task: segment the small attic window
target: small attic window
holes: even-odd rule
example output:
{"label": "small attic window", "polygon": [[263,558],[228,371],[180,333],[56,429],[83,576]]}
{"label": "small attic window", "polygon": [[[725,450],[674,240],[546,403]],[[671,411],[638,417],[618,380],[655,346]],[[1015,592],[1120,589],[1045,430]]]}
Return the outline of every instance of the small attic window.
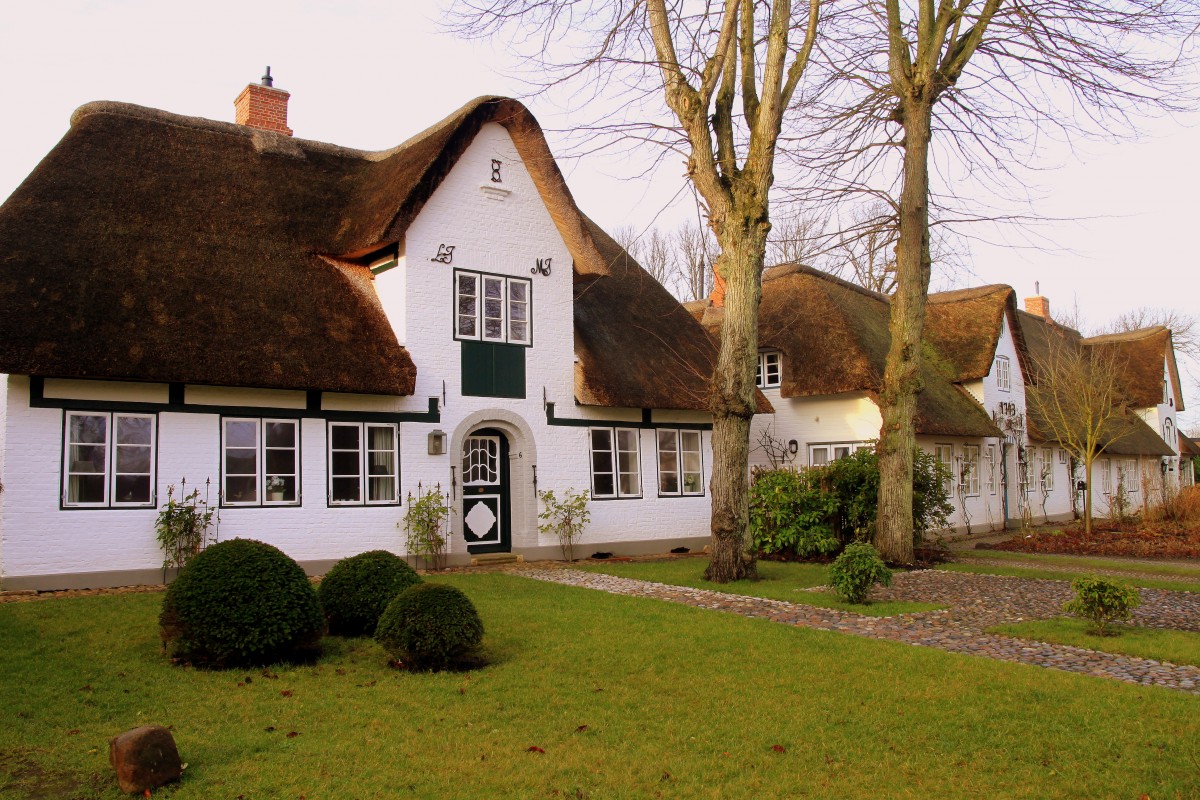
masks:
{"label": "small attic window", "polygon": [[756,373],[756,385],[760,388],[778,387],[781,382],[781,353],[777,351],[761,351],[758,356],[758,363]]}
{"label": "small attic window", "polygon": [[995,376],[997,388],[1003,391],[1011,391],[1011,376],[1009,359],[1005,356],[997,356],[995,364]]}

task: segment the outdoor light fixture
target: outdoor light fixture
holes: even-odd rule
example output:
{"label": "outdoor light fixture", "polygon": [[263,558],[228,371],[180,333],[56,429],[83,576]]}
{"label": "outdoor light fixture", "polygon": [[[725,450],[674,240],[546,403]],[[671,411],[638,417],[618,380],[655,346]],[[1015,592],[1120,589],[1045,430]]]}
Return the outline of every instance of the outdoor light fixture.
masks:
{"label": "outdoor light fixture", "polygon": [[798,441],[794,439],[788,441],[788,450],[792,455],[796,455],[798,452]]}
{"label": "outdoor light fixture", "polygon": [[428,454],[433,455],[443,455],[446,451],[446,433],[440,430],[434,430],[428,434]]}

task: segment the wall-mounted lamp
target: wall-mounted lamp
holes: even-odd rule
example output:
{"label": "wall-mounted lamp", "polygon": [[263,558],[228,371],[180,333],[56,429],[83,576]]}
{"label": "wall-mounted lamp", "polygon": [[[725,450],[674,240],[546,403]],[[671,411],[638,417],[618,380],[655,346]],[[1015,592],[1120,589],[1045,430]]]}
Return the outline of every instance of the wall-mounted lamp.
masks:
{"label": "wall-mounted lamp", "polygon": [[443,455],[446,451],[446,433],[440,430],[434,430],[428,434],[428,455]]}
{"label": "wall-mounted lamp", "polygon": [[792,455],[796,455],[798,452],[798,441],[794,439],[788,441],[788,450]]}

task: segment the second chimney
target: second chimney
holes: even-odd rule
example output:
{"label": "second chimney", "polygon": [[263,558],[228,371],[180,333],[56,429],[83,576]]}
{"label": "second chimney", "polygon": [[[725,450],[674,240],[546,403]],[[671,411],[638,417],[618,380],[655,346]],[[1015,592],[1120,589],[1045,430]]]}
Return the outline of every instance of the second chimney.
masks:
{"label": "second chimney", "polygon": [[1040,295],[1024,299],[1025,310],[1029,313],[1041,317],[1047,321],[1051,321],[1050,312],[1050,303],[1048,298]]}
{"label": "second chimney", "polygon": [[237,124],[275,132],[291,136],[293,132],[287,125],[287,109],[290,93],[274,87],[269,66],[259,84],[248,84],[235,101],[235,120]]}

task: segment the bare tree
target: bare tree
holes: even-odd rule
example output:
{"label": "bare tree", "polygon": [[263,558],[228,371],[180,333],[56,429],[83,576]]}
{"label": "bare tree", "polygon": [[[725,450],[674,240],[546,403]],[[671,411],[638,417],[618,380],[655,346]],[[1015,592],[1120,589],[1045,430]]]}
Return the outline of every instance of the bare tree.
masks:
{"label": "bare tree", "polygon": [[824,247],[825,235],[824,222],[817,217],[793,211],[790,215],[778,215],[773,222],[771,232],[767,244],[767,263],[771,265],[795,263],[815,267]]}
{"label": "bare tree", "polygon": [[1122,314],[1102,329],[1099,333],[1111,333],[1128,332],[1155,326],[1163,326],[1171,331],[1173,346],[1177,355],[1190,360],[1200,360],[1200,319],[1194,314],[1189,314],[1173,309],[1140,307]]}
{"label": "bare tree", "polygon": [[680,279],[679,284],[680,296],[685,300],[701,300],[708,296],[712,288],[710,278],[713,266],[716,245],[708,228],[688,222],[675,231],[674,237],[675,251],[679,260]]}
{"label": "bare tree", "polygon": [[[633,122],[643,139],[666,136],[671,146],[686,158],[688,178],[702,204],[717,244],[715,272],[725,284],[724,317],[710,395],[713,420],[712,553],[705,577],[721,582],[756,576],[756,561],[750,545],[747,480],[750,423],[756,409],[755,369],[757,364],[758,312],[767,239],[770,229],[770,192],[774,182],[777,145],[788,111],[815,44],[821,0],[810,0],[794,12],[791,0],[774,0],[769,4],[747,0],[699,0],[694,3],[635,0],[462,0],[461,30],[479,35],[507,32],[515,25],[536,64],[545,68],[554,58],[554,42],[571,42],[553,74],[559,78],[609,86],[616,83],[645,100],[645,86],[661,92],[656,117]],[[662,103],[671,113],[664,121]],[[631,127],[616,130],[630,135]]]}
{"label": "bare tree", "polygon": [[863,287],[889,296],[896,289],[896,267],[895,250],[898,234],[894,210],[889,203],[877,201],[868,206],[861,206],[855,210],[850,224],[842,232],[833,256],[831,272]]}
{"label": "bare tree", "polygon": [[1122,393],[1122,378],[1127,365],[1115,349],[1083,346],[1063,332],[1053,331],[1043,354],[1033,359],[1032,370],[1033,383],[1026,386],[1026,400],[1030,410],[1044,434],[1056,441],[1083,466],[1086,491],[1083,514],[1085,533],[1091,533],[1093,509],[1093,466],[1096,459],[1106,448],[1132,433],[1134,424]]}
{"label": "bare tree", "polygon": [[673,245],[668,236],[663,234],[655,227],[646,232],[640,232],[634,225],[625,225],[617,228],[612,234],[614,239],[653,277],[668,290],[673,292],[678,276],[677,257]]}
{"label": "bare tree", "polygon": [[[892,205],[896,219],[895,288],[891,305],[890,342],[879,405],[881,413],[879,518],[875,541],[888,561],[906,563],[912,560],[911,493],[916,396],[920,391],[921,343],[931,271],[931,219],[944,223],[994,216],[970,208],[950,209],[969,177],[1002,190],[1033,155],[1042,133],[1112,135],[1131,128],[1132,115],[1179,107],[1188,67],[1179,50],[1200,22],[1195,0],[925,0],[911,3],[887,1],[851,4],[828,16],[818,64],[830,71],[818,90],[804,98],[815,127],[801,143],[825,142],[824,157],[813,161],[810,147],[802,156],[840,189],[882,198]],[[930,183],[934,156],[942,158],[941,186]],[[974,194],[972,203],[985,207],[990,195]]]}

